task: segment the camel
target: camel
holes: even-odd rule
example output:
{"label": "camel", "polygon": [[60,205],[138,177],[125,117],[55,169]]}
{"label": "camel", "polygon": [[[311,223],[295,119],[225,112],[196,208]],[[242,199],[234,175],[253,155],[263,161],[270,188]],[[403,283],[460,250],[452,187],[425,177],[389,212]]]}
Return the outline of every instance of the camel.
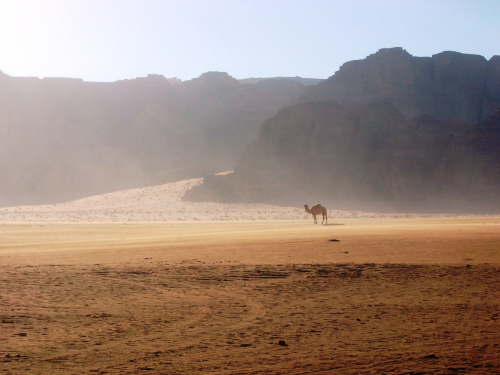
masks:
{"label": "camel", "polygon": [[319,204],[315,204],[310,210],[308,206],[309,205],[304,205],[305,211],[308,213],[312,214],[314,219],[314,224],[317,224],[317,220],[316,216],[320,214],[322,214],[323,218],[322,225],[326,218],[326,225],[327,223],[327,209]]}

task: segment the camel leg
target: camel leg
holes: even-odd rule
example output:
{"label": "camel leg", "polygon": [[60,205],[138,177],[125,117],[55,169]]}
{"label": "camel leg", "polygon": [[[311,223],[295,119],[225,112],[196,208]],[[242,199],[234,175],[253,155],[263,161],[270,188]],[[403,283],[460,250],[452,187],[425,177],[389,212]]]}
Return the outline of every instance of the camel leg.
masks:
{"label": "camel leg", "polygon": [[317,220],[316,215],[313,214],[314,222],[314,224],[317,224]]}

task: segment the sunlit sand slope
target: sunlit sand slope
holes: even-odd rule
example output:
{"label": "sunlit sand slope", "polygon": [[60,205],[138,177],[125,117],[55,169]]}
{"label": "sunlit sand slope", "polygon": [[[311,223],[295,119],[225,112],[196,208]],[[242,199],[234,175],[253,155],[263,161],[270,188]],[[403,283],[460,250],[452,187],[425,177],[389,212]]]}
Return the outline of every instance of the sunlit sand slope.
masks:
{"label": "sunlit sand slope", "polygon": [[[149,222],[162,221],[211,221],[244,220],[312,220],[312,216],[307,214],[303,208],[304,204],[313,204],[317,202],[297,202],[297,207],[283,207],[266,204],[228,204],[205,202],[183,202],[181,198],[186,190],[193,186],[201,183],[202,179],[193,179],[168,184],[108,193],[61,204],[38,206],[25,206],[0,208],[0,222],[34,222],[38,221],[55,222],[130,222],[145,221]],[[329,218],[345,219],[347,218],[360,219],[391,218],[401,218],[457,216],[453,215],[382,214],[357,211],[346,211],[334,210],[335,207],[329,207]]]}
{"label": "sunlit sand slope", "polygon": [[146,221],[181,221],[222,220],[291,219],[302,219],[307,217],[303,209],[289,207],[285,208],[262,204],[238,204],[202,203],[182,202],[181,198],[186,190],[196,184],[200,184],[201,178],[162,185],[121,191],[94,196],[62,204],[39,206],[23,206],[0,209],[0,221],[37,221],[82,222],[94,221],[101,222]]}

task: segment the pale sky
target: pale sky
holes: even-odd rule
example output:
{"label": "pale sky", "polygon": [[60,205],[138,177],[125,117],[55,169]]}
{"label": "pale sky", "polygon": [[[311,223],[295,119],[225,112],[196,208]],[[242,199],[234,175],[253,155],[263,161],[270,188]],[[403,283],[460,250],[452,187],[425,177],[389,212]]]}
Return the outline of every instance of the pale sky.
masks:
{"label": "pale sky", "polygon": [[203,0],[0,0],[0,70],[11,76],[66,77],[82,78],[87,81],[113,81],[156,74],[188,80],[208,71],[224,71],[236,78],[290,76],[326,78],[334,74],[344,62],[363,58],[381,48],[402,47],[415,56],[428,56],[447,50],[482,55],[488,59],[495,54],[500,55],[500,0]]}

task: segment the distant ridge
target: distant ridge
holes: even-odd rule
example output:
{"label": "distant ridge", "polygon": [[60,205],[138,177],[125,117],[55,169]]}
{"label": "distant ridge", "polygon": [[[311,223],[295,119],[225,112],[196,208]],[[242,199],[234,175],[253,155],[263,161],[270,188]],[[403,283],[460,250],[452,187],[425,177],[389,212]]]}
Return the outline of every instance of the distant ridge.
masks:
{"label": "distant ridge", "polygon": [[297,77],[299,76],[296,77],[281,77],[259,78],[253,78],[239,79],[240,84],[241,83],[249,83],[254,84],[262,81],[271,80],[287,80],[297,82],[304,86],[310,86],[319,84],[319,83],[324,81],[326,79],[308,78]]}
{"label": "distant ridge", "polygon": [[[107,192],[143,186],[157,181],[172,180],[172,176],[152,177],[166,171],[178,170],[177,175],[185,167],[196,165],[209,165],[217,172],[233,168],[239,154],[256,135],[261,123],[280,109],[296,101],[305,88],[302,84],[289,80],[269,80],[256,85],[242,84],[225,72],[208,72],[195,79],[183,81],[154,74],[143,77],[113,82],[86,82],[80,79],[62,78],[11,77],[0,71],[0,206],[55,203]],[[200,175],[188,173],[189,177],[204,177]]]}

